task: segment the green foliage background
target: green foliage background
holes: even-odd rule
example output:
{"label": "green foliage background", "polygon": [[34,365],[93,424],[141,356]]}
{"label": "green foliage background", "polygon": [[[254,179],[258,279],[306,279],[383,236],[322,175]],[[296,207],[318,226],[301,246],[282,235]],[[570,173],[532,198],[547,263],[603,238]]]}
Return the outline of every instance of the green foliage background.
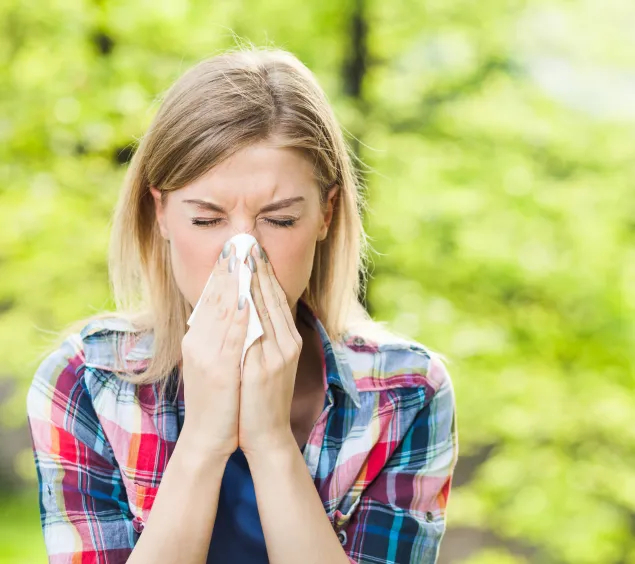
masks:
{"label": "green foliage background", "polygon": [[[289,0],[149,1],[6,0],[0,6],[0,384],[16,382],[0,411],[2,429],[25,428],[24,397],[32,374],[55,331],[77,318],[111,306],[105,261],[110,216],[129,155],[157,108],[156,98],[190,65],[236,43],[232,33],[260,45],[269,44],[291,50],[314,71],[330,98],[356,152],[371,169],[365,173],[369,208],[365,223],[377,252],[367,298],[373,317],[447,355],[457,395],[461,458],[449,507],[443,561],[472,563],[635,563],[635,212],[633,144],[635,132],[635,4],[630,0],[481,0],[391,0],[296,2]],[[23,493],[5,491],[0,512],[0,562],[45,562],[36,504],[35,475],[28,443],[6,464],[27,483]],[[471,530],[488,535],[488,546],[466,555],[459,548]]]}

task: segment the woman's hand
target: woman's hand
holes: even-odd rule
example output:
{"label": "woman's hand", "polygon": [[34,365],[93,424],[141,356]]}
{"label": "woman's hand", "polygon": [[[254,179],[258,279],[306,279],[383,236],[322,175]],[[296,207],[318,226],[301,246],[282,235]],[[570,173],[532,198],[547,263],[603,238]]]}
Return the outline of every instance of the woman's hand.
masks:
{"label": "woman's hand", "polygon": [[242,299],[243,309],[238,309],[238,277],[239,267],[234,245],[225,246],[213,273],[212,281],[202,296],[197,314],[182,341],[184,394],[186,410],[185,422],[179,441],[183,440],[203,456],[214,456],[229,457],[238,447],[238,422],[240,387],[240,362],[248,324],[248,303]]}
{"label": "woman's hand", "polygon": [[244,361],[240,397],[239,430],[239,446],[246,455],[261,452],[269,452],[279,446],[285,446],[294,441],[290,423],[291,409],[296,374],[302,343],[284,292],[274,275],[270,262],[263,260],[255,244],[247,261],[257,268],[253,274],[251,288],[252,296],[264,333],[247,351]]}

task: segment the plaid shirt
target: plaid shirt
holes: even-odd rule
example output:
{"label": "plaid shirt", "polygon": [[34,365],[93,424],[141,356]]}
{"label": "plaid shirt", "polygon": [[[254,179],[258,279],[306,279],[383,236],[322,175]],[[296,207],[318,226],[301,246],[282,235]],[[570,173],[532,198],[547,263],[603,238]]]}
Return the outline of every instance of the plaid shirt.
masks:
{"label": "plaid shirt", "polygon": [[[305,461],[333,527],[350,561],[359,564],[431,564],[436,562],[446,523],[446,509],[458,453],[458,441],[453,384],[442,362],[421,344],[396,338],[381,342],[348,332],[340,342],[331,342],[320,322],[303,302],[299,302],[321,336],[324,351],[325,405],[312,430],[304,451]],[[124,563],[141,535],[184,419],[183,385],[178,386],[175,401],[158,398],[158,384],[134,385],[117,378],[123,359],[133,370],[142,370],[151,353],[152,334],[140,335],[123,321],[114,318],[89,322],[79,333],[71,336],[39,365],[27,396],[28,419],[39,485],[41,522],[50,563]]]}

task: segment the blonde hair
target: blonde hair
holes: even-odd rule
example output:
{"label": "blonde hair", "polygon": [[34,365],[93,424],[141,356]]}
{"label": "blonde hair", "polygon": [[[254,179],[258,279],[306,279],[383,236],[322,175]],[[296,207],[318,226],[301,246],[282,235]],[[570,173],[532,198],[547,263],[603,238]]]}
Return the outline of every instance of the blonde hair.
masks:
{"label": "blonde hair", "polygon": [[[292,54],[283,50],[250,46],[238,48],[201,61],[182,75],[167,92],[148,130],[142,138],[127,171],[114,215],[109,258],[109,272],[117,311],[99,314],[90,319],[116,316],[127,318],[140,332],[154,332],[153,353],[146,370],[139,374],[127,373],[123,377],[137,384],[165,382],[181,358],[181,344],[192,308],[178,288],[173,277],[167,242],[160,236],[149,186],[155,186],[165,195],[190,183],[239,150],[259,140],[275,139],[277,146],[298,148],[312,161],[322,206],[329,188],[337,184],[339,189],[328,236],[317,244],[311,278],[301,298],[314,310],[331,339],[338,341],[352,325],[378,329],[380,325],[372,321],[358,300],[361,285],[365,283],[369,244],[362,223],[363,205],[352,154],[325,94],[309,69]],[[84,320],[72,325],[77,328]]]}

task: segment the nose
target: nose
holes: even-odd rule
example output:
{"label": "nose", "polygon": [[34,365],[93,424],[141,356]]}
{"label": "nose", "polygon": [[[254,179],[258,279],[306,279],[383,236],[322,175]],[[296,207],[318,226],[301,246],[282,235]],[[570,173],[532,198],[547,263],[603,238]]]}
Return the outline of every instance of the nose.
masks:
{"label": "nose", "polygon": [[248,233],[253,235],[256,227],[256,220],[245,217],[235,218],[230,219],[230,224],[235,234],[240,233]]}

